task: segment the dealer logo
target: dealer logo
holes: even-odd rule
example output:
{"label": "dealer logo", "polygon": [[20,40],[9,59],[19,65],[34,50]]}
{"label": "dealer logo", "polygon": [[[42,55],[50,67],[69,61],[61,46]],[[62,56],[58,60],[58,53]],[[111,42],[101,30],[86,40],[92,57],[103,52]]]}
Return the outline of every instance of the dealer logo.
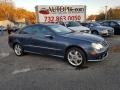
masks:
{"label": "dealer logo", "polygon": [[49,10],[45,8],[41,8],[41,11],[40,9],[39,13],[44,14],[49,14]]}

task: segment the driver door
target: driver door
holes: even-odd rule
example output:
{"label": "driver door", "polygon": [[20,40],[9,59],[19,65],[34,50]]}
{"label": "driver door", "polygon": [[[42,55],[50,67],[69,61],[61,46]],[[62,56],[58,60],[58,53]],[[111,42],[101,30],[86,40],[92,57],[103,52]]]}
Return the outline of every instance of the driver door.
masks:
{"label": "driver door", "polygon": [[47,27],[38,25],[39,26],[35,26],[33,27],[35,31],[36,29],[36,33],[32,36],[32,40],[31,44],[34,48],[34,52],[38,53],[47,54],[56,54],[56,50],[58,50],[57,47],[56,39],[54,33],[50,31]]}

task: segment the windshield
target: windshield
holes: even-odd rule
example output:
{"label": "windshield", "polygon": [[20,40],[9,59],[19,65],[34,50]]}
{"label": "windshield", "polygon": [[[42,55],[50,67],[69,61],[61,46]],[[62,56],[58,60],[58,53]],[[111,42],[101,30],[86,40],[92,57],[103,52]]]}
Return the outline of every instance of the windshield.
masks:
{"label": "windshield", "polygon": [[72,30],[69,29],[61,25],[50,25],[49,28],[50,28],[55,32],[59,34],[65,34],[72,33]]}
{"label": "windshield", "polygon": [[81,25],[77,22],[70,21],[72,22],[67,22],[66,25],[68,27],[74,27],[79,26]]}
{"label": "windshield", "polygon": [[94,26],[102,26],[98,23],[93,23]]}
{"label": "windshield", "polygon": [[119,26],[120,25],[120,21],[118,21]]}

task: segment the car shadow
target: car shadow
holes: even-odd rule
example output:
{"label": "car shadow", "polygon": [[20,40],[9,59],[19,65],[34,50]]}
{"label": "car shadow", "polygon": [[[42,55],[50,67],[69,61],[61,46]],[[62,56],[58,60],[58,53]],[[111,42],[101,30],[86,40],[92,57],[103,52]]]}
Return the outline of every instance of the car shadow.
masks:
{"label": "car shadow", "polygon": [[[104,64],[104,62],[88,62],[84,65],[80,67],[74,67],[70,65],[67,61],[68,60],[64,60],[63,58],[61,58],[53,56],[45,55],[35,54],[27,53],[21,57],[14,56],[18,59],[15,61],[20,60],[22,61],[19,61],[23,63],[26,62],[25,66],[27,64],[28,64],[29,61],[29,64],[34,64],[37,69],[42,70],[84,70],[94,68],[102,64]],[[12,56],[13,58],[13,55]],[[25,60],[27,61],[24,61]]]}
{"label": "car shadow", "polygon": [[[55,56],[49,56],[49,55],[31,54],[31,53],[28,53],[27,55],[32,57],[42,58],[40,60],[42,60],[44,62],[44,61],[49,63],[49,62],[53,62],[56,67],[59,64],[61,67],[58,67],[57,69],[62,68],[66,69],[66,70],[85,70],[86,69],[94,68],[107,62],[106,61],[98,61],[98,62],[88,62],[84,65],[79,67],[74,67],[72,66],[67,62],[67,60],[63,59],[63,58],[55,57]],[[54,66],[52,68],[55,68]],[[51,68],[50,69],[51,69]]]}

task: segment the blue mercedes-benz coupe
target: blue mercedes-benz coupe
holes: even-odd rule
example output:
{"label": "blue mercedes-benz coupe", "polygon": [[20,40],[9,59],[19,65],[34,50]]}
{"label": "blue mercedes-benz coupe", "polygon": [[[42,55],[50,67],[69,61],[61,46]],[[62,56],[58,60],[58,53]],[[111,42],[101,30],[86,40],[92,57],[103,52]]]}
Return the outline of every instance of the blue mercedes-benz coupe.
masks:
{"label": "blue mercedes-benz coupe", "polygon": [[55,24],[37,24],[35,25],[27,26],[22,29],[14,34],[10,34],[8,42],[10,46],[14,51],[17,56],[21,56],[25,53],[23,52],[28,52],[32,53],[50,55],[60,57],[61,57],[68,61],[71,65],[77,67],[77,66],[81,66],[86,63],[84,62],[91,61],[100,61],[104,59],[107,55],[108,53],[108,49],[109,45],[108,44],[102,37],[84,33],[78,33],[74,32],[67,28],[63,26]]}

